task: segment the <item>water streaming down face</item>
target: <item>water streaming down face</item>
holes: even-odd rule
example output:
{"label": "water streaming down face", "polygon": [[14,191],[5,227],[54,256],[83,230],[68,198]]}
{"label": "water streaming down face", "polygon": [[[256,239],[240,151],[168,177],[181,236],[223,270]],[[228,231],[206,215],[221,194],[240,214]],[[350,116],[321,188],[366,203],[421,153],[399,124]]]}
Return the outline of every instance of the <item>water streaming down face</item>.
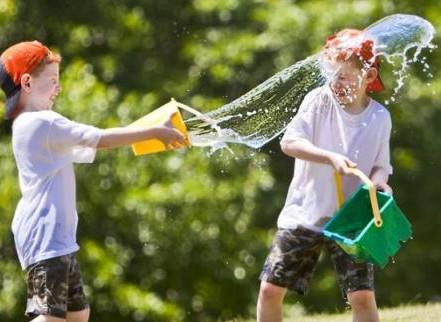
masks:
{"label": "water streaming down face", "polygon": [[[295,115],[305,95],[312,90],[327,83],[332,76],[323,65],[323,61],[319,53],[296,63],[276,74],[234,101],[206,114],[202,118],[200,115],[186,121],[190,133],[192,144],[196,146],[209,146],[215,149],[225,147],[227,143],[236,143],[243,144],[256,149],[261,147],[283,132],[288,124]],[[396,73],[398,78],[392,99],[402,85],[405,73],[409,64],[416,61],[423,48],[434,48],[431,44],[435,31],[432,25],[427,21],[417,16],[397,14],[386,17],[373,24],[364,30],[365,39],[374,40],[374,55],[384,57],[387,62],[393,62],[396,57],[400,57],[401,65]],[[416,49],[412,59],[407,59],[407,54],[410,49]]]}

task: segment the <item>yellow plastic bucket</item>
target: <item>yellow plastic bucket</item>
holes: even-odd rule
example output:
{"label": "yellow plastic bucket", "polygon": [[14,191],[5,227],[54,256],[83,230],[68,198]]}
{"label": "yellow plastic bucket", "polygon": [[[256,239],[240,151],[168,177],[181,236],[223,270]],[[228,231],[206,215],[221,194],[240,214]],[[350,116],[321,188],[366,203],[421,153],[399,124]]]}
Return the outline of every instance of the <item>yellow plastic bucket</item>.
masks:
{"label": "yellow plastic bucket", "polygon": [[[168,118],[173,114],[171,121],[172,125],[184,135],[185,144],[178,147],[179,148],[189,146],[191,145],[187,129],[180,112],[176,101],[173,98],[171,101],[129,125],[132,126],[137,126],[148,127],[160,125],[167,121]],[[150,139],[132,144],[132,150],[136,156],[170,150],[163,143],[163,142],[157,139]]]}

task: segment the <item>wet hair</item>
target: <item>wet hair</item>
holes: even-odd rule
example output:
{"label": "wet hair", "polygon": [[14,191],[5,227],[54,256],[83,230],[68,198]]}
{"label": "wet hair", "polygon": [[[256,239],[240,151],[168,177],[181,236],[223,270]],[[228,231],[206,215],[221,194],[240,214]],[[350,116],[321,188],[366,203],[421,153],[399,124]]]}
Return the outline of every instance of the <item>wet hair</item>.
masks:
{"label": "wet hair", "polygon": [[363,70],[367,70],[370,68],[375,68],[379,73],[379,58],[374,56],[373,51],[373,45],[374,45],[372,40],[366,40],[362,42],[362,43],[355,47],[346,47],[334,48],[332,49],[328,47],[327,57],[333,61],[341,63],[344,62],[348,62],[356,64],[357,67]]}

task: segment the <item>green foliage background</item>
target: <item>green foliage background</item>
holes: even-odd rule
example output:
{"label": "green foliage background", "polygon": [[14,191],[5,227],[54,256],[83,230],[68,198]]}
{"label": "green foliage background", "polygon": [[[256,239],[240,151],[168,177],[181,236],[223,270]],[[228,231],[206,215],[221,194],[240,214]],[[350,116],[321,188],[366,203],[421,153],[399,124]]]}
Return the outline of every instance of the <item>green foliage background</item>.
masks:
{"label": "green foliage background", "polygon": [[[234,154],[223,151],[209,155],[209,151],[197,148],[135,158],[129,148],[100,152],[95,164],[77,166],[80,260],[92,311],[92,321],[218,321],[241,317],[252,317],[258,289],[258,276],[269,246],[292,173],[292,161],[280,152],[277,139],[260,151],[238,146],[233,148]],[[316,52],[329,34],[346,27],[362,28],[389,14],[406,13],[419,15],[431,21],[438,31],[441,26],[441,8],[438,0],[414,1],[373,0],[367,1],[212,0],[164,1],[140,0],[50,1],[0,0],[0,50],[18,41],[38,39],[62,54],[62,93],[55,107],[57,111],[75,120],[104,128],[128,124],[174,97],[202,111],[209,111],[231,101],[283,68]],[[380,306],[393,306],[403,303],[441,300],[440,202],[441,180],[441,100],[440,53],[425,51],[433,78],[419,66],[412,68],[397,101],[388,105],[393,117],[392,157],[395,172],[391,180],[398,202],[414,226],[414,239],[401,250],[394,263],[377,272],[377,295]],[[10,225],[19,194],[16,170],[10,144],[10,122],[1,121],[0,129],[0,321],[22,321],[25,301],[25,280],[15,255]],[[301,302],[309,311],[334,311],[343,307],[328,260],[324,257],[315,277],[311,292]],[[385,66],[383,80],[392,90],[395,81],[389,67]],[[377,98],[383,102],[392,95],[390,90]],[[286,301],[294,303],[301,300],[292,294]]]}

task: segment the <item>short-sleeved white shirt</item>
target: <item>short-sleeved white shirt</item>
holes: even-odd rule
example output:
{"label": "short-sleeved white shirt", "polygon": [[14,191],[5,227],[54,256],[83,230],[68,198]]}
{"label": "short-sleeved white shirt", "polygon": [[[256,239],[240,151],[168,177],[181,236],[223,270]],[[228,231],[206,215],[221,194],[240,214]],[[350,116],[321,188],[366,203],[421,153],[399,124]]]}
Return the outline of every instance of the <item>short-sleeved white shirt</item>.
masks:
{"label": "short-sleeved white shirt", "polygon": [[[387,174],[391,174],[389,143],[391,131],[391,122],[390,113],[379,103],[371,98],[367,107],[359,114],[348,114],[336,100],[329,86],[325,85],[312,91],[306,96],[299,109],[298,113],[288,126],[281,143],[299,140],[305,140],[320,148],[339,153],[346,156],[357,164],[360,170],[369,176],[374,167],[382,168]],[[337,197],[334,176],[334,170],[331,165],[323,164],[296,159],[293,178],[290,185],[285,204],[278,218],[278,227],[294,229],[299,225],[319,232],[337,209]],[[352,193],[360,183],[359,179],[353,176],[344,176],[342,181],[345,198]]]}
{"label": "short-sleeved white shirt", "polygon": [[76,231],[78,219],[76,208],[76,189],[73,163],[91,163],[94,159],[97,145],[101,136],[101,131],[94,127],[73,122],[53,111],[24,112],[14,120],[13,126],[12,145],[18,171],[20,188],[22,196],[17,206],[12,223],[12,228],[16,248],[21,265],[23,269],[34,263],[42,260],[64,255],[77,251],[79,247],[76,241]]}

